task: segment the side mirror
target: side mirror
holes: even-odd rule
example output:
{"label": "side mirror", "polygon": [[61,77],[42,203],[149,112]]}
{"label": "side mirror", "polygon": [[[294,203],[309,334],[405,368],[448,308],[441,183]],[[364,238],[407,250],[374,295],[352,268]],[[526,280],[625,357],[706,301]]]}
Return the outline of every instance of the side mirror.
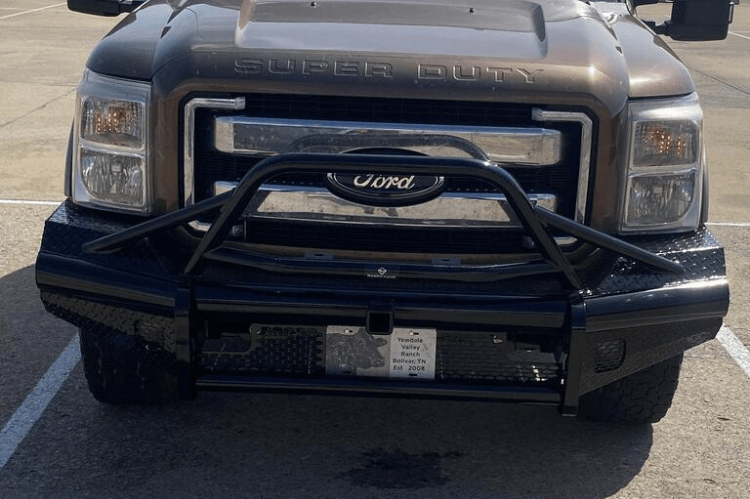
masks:
{"label": "side mirror", "polygon": [[732,21],[734,5],[733,0],[675,0],[672,8],[671,19],[668,23],[668,36],[676,40],[686,41],[709,40],[722,40],[726,38],[729,25]]}
{"label": "side mirror", "polygon": [[131,12],[147,0],[67,0],[67,5],[69,10],[82,13],[104,16],[116,16],[122,13]]}
{"label": "side mirror", "polygon": [[[739,0],[674,0],[672,5],[671,18],[663,24],[648,23],[656,33],[669,36],[675,40],[684,41],[697,41],[722,40],[726,38],[729,26],[733,19],[734,6],[739,3]],[[658,2],[653,0],[634,0],[634,5],[644,5]]]}

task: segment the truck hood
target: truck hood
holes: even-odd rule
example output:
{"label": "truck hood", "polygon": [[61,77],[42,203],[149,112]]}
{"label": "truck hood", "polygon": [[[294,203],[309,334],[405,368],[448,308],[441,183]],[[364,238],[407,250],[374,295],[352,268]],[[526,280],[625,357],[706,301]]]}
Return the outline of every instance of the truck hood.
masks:
{"label": "truck hood", "polygon": [[109,75],[154,81],[158,93],[167,94],[180,87],[210,89],[209,79],[220,89],[277,90],[306,93],[493,100],[503,100],[604,106],[613,114],[621,110],[628,98],[687,94],[694,90],[690,76],[666,45],[629,14],[623,4],[589,4],[574,0],[479,0],[463,3],[446,0],[280,0],[232,1],[224,0],[152,1],[123,20],[94,50],[87,66],[92,70]]}

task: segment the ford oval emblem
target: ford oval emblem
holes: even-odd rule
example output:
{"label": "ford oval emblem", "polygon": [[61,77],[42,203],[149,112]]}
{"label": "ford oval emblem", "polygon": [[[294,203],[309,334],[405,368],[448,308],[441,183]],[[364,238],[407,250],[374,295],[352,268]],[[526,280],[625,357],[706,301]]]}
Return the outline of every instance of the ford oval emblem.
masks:
{"label": "ford oval emblem", "polygon": [[327,177],[329,190],[340,197],[357,203],[374,206],[389,206],[389,207],[414,205],[428,201],[440,195],[444,182],[444,178],[440,176],[416,174],[395,175],[379,173],[351,174],[329,173]]}

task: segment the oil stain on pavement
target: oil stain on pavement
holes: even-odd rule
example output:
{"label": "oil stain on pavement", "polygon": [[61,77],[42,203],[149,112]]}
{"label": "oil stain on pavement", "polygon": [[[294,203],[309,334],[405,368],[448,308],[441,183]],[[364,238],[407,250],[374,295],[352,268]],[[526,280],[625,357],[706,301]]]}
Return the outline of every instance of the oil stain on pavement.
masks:
{"label": "oil stain on pavement", "polygon": [[451,480],[442,474],[442,465],[444,460],[461,458],[461,454],[457,452],[439,454],[434,452],[414,455],[398,450],[391,452],[379,449],[366,452],[362,455],[364,462],[363,466],[343,473],[339,477],[349,481],[356,486],[373,487],[380,489],[416,489],[436,487],[446,484]]}

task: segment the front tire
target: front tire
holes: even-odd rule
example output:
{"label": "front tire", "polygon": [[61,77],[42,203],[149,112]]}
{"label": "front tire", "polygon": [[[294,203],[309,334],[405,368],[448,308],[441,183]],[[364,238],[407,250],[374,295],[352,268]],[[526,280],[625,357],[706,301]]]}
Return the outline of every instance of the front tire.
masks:
{"label": "front tire", "polygon": [[170,402],[178,399],[177,357],[161,348],[146,342],[137,336],[125,334],[111,329],[99,329],[81,328],[79,332],[84,371],[90,390],[96,399],[102,402],[114,404],[132,403],[145,404],[157,404]]}
{"label": "front tire", "polygon": [[578,417],[599,422],[634,424],[656,423],[664,417],[670,407],[678,385],[678,381],[683,354],[671,358],[598,389],[581,397]]}

